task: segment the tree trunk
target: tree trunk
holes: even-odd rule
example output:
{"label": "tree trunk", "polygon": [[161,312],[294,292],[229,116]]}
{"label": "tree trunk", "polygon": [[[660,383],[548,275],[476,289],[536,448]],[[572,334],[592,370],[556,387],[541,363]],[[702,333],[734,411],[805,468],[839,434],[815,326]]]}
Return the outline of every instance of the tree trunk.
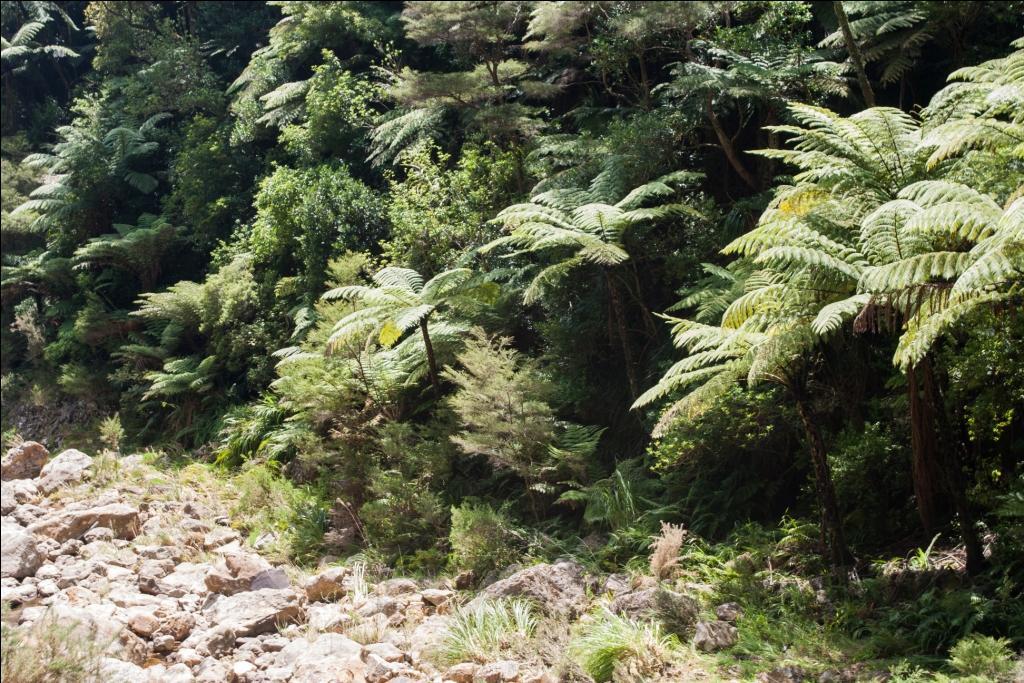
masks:
{"label": "tree trunk", "polygon": [[930,359],[926,358],[918,366],[922,371],[922,387],[925,399],[932,407],[937,420],[937,426],[945,444],[945,448],[936,449],[939,456],[938,467],[944,487],[950,496],[959,521],[962,540],[966,551],[966,569],[969,575],[976,575],[983,569],[985,563],[982,546],[974,525],[974,518],[966,493],[962,471],[962,464],[965,453],[963,442],[952,429]]}
{"label": "tree trunk", "polygon": [[933,536],[942,519],[948,511],[941,498],[944,487],[938,453],[939,447],[935,426],[935,406],[922,397],[918,380],[918,368],[911,368],[907,374],[907,383],[910,411],[912,454],[912,479],[917,509],[925,534],[929,537]]}
{"label": "tree trunk", "polygon": [[633,352],[626,325],[624,308],[618,291],[608,271],[605,271],[606,280],[618,334],[622,348],[626,370],[632,398],[634,401],[639,395],[639,384],[637,378]]}
{"label": "tree trunk", "polygon": [[725,130],[714,111],[712,100],[712,96],[709,92],[705,97],[706,113],[718,140],[729,163],[740,177],[751,189],[757,191],[761,189],[752,173],[746,168],[740,159],[734,143]]}
{"label": "tree trunk", "polygon": [[834,11],[845,41],[850,58],[855,70],[864,101],[867,107],[874,107],[876,102],[874,94],[866,73],[864,62],[860,49],[855,40],[842,1],[834,1],[833,5]]}
{"label": "tree trunk", "polygon": [[421,332],[423,337],[428,364],[428,371],[436,396],[441,398],[441,391],[438,373],[434,351],[428,330],[427,318],[423,318],[420,323]]}
{"label": "tree trunk", "polygon": [[822,532],[827,538],[827,543],[830,560],[838,576],[842,567],[849,565],[853,559],[846,544],[831,474],[823,439],[805,400],[794,391],[793,393],[798,413],[805,431],[813,467],[820,511]]}

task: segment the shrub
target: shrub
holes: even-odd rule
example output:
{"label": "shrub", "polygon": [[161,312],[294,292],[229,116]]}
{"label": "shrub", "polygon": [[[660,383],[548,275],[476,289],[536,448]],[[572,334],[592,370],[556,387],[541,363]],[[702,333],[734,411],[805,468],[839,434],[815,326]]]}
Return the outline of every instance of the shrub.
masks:
{"label": "shrub", "polygon": [[1008,640],[974,634],[961,640],[951,648],[949,661],[953,668],[966,677],[977,677],[982,680],[999,681],[1009,681],[1013,677],[1014,667],[1013,654]]}
{"label": "shrub", "polygon": [[531,604],[522,599],[488,601],[471,608],[464,608],[456,611],[438,653],[439,659],[446,663],[453,663],[469,660],[484,662],[499,658],[502,652],[532,637],[537,625]]}
{"label": "shrub", "polygon": [[451,509],[451,527],[449,538],[451,549],[451,564],[458,570],[472,570],[478,577],[490,571],[504,567],[514,562],[520,557],[523,540],[522,535],[503,508],[497,510],[486,504],[465,503]]}
{"label": "shrub", "polygon": [[663,666],[678,643],[675,637],[663,633],[660,624],[649,622],[640,623],[617,615],[604,608],[600,613],[582,625],[570,643],[570,655],[598,683],[611,680],[619,672],[628,672],[642,676],[652,674]]}
{"label": "shrub", "polygon": [[125,436],[125,432],[122,425],[119,414],[115,414],[103,419],[98,426],[100,440],[109,450],[118,451]]}

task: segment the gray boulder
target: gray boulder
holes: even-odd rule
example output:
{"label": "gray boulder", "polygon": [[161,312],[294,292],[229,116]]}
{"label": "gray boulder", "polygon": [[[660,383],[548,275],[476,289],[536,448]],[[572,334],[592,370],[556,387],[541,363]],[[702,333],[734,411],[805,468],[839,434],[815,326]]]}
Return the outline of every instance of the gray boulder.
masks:
{"label": "gray boulder", "polygon": [[304,617],[302,598],[292,589],[261,589],[254,591],[249,591],[230,596],[214,595],[204,608],[204,615],[210,623],[231,626],[238,637],[254,636],[274,630],[277,626],[297,621]]}
{"label": "gray boulder", "polygon": [[86,454],[75,449],[69,449],[62,452],[52,460],[44,465],[39,473],[39,489],[45,494],[49,494],[61,487],[77,483],[90,476],[92,465],[92,458]]}
{"label": "gray boulder", "polygon": [[586,586],[583,567],[577,563],[569,561],[564,561],[553,564],[538,564],[519,571],[504,579],[487,586],[469,605],[477,605],[487,600],[509,597],[522,597],[532,599],[542,609],[550,614],[572,617],[579,615],[585,610],[586,596]]}
{"label": "gray boulder", "polygon": [[4,523],[0,528],[0,576],[20,579],[34,575],[47,559],[39,545],[39,539],[32,533],[17,524]]}
{"label": "gray boulder", "polygon": [[692,642],[695,647],[704,652],[714,652],[731,647],[736,644],[738,637],[738,632],[737,628],[723,621],[698,621],[696,625],[696,631]]}
{"label": "gray boulder", "polygon": [[117,538],[128,539],[134,538],[140,527],[139,510],[129,505],[120,503],[114,503],[81,510],[59,510],[46,515],[29,526],[29,532],[54,539],[59,543],[72,539],[80,538],[90,529],[97,527],[106,527],[111,529]]}
{"label": "gray boulder", "polygon": [[31,479],[37,477],[49,458],[49,453],[45,447],[35,441],[26,441],[21,444],[10,449],[0,460],[0,479],[5,481],[15,479]]}
{"label": "gray boulder", "polygon": [[320,634],[313,642],[303,639],[292,641],[276,655],[275,667],[292,670],[291,683],[353,683],[364,680],[365,666],[361,658],[363,646],[341,634],[333,633]]}

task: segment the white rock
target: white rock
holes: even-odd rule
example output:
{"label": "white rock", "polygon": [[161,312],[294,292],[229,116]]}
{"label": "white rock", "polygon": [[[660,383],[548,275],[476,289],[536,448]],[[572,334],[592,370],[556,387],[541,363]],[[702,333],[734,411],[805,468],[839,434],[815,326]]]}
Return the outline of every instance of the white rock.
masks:
{"label": "white rock", "polygon": [[4,577],[23,578],[33,576],[46,560],[46,556],[39,547],[39,540],[34,534],[17,524],[10,524],[5,521],[0,527],[0,576]]}
{"label": "white rock", "polygon": [[100,660],[99,671],[100,679],[106,683],[135,683],[146,680],[148,675],[144,669],[133,663],[117,659],[107,657]]}
{"label": "white rock", "polygon": [[313,641],[302,639],[293,641],[277,654],[275,668],[292,671],[290,683],[352,683],[363,680],[364,665],[361,659],[362,645],[340,634],[328,633],[321,634]]}
{"label": "white rock", "polygon": [[79,482],[89,476],[92,465],[92,458],[86,454],[75,449],[69,449],[62,452],[43,466],[40,472],[38,485],[41,492],[47,495],[60,487]]}

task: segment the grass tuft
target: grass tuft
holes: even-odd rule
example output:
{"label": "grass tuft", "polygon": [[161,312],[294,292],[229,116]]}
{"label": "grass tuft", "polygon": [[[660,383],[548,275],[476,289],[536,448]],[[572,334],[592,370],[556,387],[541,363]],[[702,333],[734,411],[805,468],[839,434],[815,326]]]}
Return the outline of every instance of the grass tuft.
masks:
{"label": "grass tuft", "polygon": [[570,644],[570,655],[598,683],[611,680],[616,673],[628,671],[640,675],[651,674],[662,668],[678,645],[678,640],[673,636],[663,632],[660,624],[649,622],[638,622],[616,615],[605,608],[590,620],[582,624]]}
{"label": "grass tuft", "polygon": [[470,660],[483,663],[500,657],[501,653],[531,638],[537,626],[537,619],[532,606],[528,601],[519,599],[487,601],[475,606],[460,609],[455,612],[438,654],[442,663],[455,663]]}

